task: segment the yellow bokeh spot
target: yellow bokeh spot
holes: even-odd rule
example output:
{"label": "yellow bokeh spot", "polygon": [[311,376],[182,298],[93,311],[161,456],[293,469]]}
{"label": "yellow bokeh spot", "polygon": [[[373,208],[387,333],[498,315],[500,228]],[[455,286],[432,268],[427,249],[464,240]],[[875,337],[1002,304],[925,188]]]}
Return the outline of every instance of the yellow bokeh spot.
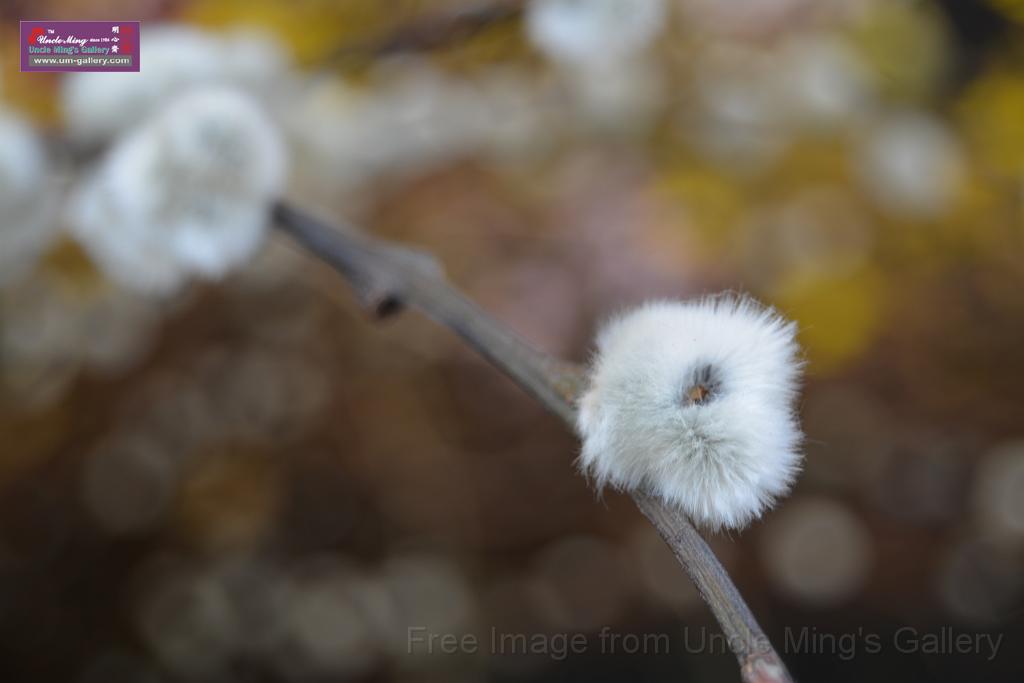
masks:
{"label": "yellow bokeh spot", "polygon": [[111,285],[78,243],[67,237],[62,237],[44,255],[40,264],[40,269],[46,276],[51,277],[65,296],[80,300],[90,300],[105,291]]}
{"label": "yellow bokeh spot", "polygon": [[982,160],[998,172],[1015,175],[1024,171],[1024,78],[1017,74],[994,72],[978,80],[970,89],[960,104],[959,110],[966,134],[972,143],[972,147]]}
{"label": "yellow bokeh spot", "polygon": [[330,0],[308,0],[296,3],[284,3],[265,0],[201,0],[187,5],[181,17],[183,21],[209,28],[222,29],[246,26],[272,31],[289,46],[300,63],[310,64],[322,59],[338,47],[364,39],[385,25],[386,12],[382,11],[384,3],[355,0],[340,3]]}
{"label": "yellow bokeh spot", "polygon": [[719,247],[724,244],[744,214],[744,200],[741,188],[725,175],[706,168],[696,167],[682,167],[665,173],[658,185],[659,193],[671,200],[682,204],[689,226],[708,246]]}
{"label": "yellow bokeh spot", "polygon": [[988,4],[1005,16],[1010,19],[1024,24],[1024,0],[986,0]]}
{"label": "yellow bokeh spot", "polygon": [[920,3],[881,2],[870,4],[868,10],[854,28],[851,35],[852,43],[868,66],[877,86],[887,95],[904,99],[917,99],[928,95],[940,81],[948,61],[947,29],[938,11],[933,7]]}
{"label": "yellow bokeh spot", "polygon": [[14,26],[4,26],[0,32],[0,94],[3,106],[15,109],[37,127],[55,126],[60,124],[61,118],[57,100],[58,86],[62,74],[41,72],[30,72],[24,73],[20,71],[20,40],[16,22],[12,22]]}
{"label": "yellow bokeh spot", "polygon": [[806,275],[795,275],[782,281],[774,294],[773,299],[781,310],[799,323],[799,337],[809,360],[808,373],[821,376],[836,373],[859,356],[875,338],[883,318],[885,286],[881,274],[871,268],[865,267],[853,273],[836,277],[814,277]]}

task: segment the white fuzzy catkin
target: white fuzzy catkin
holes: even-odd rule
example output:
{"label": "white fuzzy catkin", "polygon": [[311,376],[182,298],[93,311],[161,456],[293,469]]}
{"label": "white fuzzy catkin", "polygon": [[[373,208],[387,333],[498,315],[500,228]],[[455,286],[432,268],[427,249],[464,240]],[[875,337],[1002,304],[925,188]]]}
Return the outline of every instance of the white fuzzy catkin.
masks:
{"label": "white fuzzy catkin", "polygon": [[800,433],[793,408],[801,365],[795,340],[795,324],[786,322],[773,311],[745,298],[719,297],[690,302],[659,301],[647,304],[611,321],[600,333],[587,391],[580,400],[577,427],[583,442],[580,468],[600,487],[648,492],[685,511],[695,522],[710,529],[739,528],[760,515],[789,488],[800,466]]}
{"label": "white fuzzy catkin", "polygon": [[193,275],[217,279],[252,256],[264,238],[270,205],[283,188],[286,163],[284,145],[279,133],[252,99],[236,91],[219,87],[190,92],[119,142],[73,196],[69,218],[71,230],[102,269],[114,280],[125,286],[154,293],[171,293]]}

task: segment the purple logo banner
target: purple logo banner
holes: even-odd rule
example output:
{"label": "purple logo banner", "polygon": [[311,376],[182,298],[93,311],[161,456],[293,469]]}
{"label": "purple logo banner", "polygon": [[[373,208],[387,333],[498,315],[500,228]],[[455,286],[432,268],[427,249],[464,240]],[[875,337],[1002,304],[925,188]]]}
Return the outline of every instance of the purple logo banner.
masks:
{"label": "purple logo banner", "polygon": [[140,70],[139,55],[140,21],[20,21],[21,72],[136,72]]}

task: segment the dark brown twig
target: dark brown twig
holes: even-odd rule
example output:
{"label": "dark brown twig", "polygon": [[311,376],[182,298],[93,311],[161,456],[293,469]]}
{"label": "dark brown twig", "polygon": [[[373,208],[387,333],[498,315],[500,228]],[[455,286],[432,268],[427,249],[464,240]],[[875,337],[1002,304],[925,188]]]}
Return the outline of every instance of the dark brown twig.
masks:
{"label": "dark brown twig", "polygon": [[[349,280],[363,306],[377,317],[387,316],[409,305],[452,330],[572,428],[575,423],[575,400],[583,386],[584,373],[578,366],[555,359],[536,351],[472,303],[445,279],[441,266],[431,255],[371,237],[348,224],[337,228],[281,202],[273,209],[276,224],[312,253],[338,270]],[[644,494],[633,494],[634,501],[667,543],[712,610],[739,661],[742,679],[748,683],[787,683],[792,678],[714,553],[684,514]]]}
{"label": "dark brown twig", "polygon": [[489,28],[519,18],[526,0],[485,0],[476,4],[419,17],[380,36],[361,42],[346,45],[329,54],[323,61],[323,67],[335,66],[352,59],[372,59],[409,52],[418,52],[443,48],[476,35]]}

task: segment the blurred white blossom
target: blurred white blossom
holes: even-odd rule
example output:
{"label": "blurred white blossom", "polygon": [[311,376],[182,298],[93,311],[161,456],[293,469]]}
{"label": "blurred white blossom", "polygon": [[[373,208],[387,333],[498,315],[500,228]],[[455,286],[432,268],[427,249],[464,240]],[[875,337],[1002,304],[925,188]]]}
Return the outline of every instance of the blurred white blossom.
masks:
{"label": "blurred white blossom", "polygon": [[782,45],[775,60],[774,78],[779,94],[790,117],[790,125],[811,130],[836,128],[866,113],[874,102],[866,67],[852,50],[836,38],[822,34],[791,39]]}
{"label": "blurred white blossom", "polygon": [[241,29],[219,34],[180,24],[145,26],[140,42],[140,71],[128,73],[83,72],[68,74],[62,82],[61,105],[68,134],[78,143],[99,144],[107,142],[156,112],[161,105],[193,88],[215,84],[224,84],[246,89],[250,94],[270,97],[289,69],[289,57],[284,47],[271,34],[253,29]]}
{"label": "blurred white blossom", "polygon": [[48,405],[58,398],[77,373],[78,366],[74,352],[74,319],[68,315],[67,300],[53,283],[42,277],[32,276],[5,290],[0,290],[0,310],[3,316],[3,323],[0,327],[0,356],[3,360],[3,367],[0,373],[0,387],[5,396],[30,407]]}
{"label": "blurred white blossom", "polygon": [[302,678],[313,674],[358,676],[370,671],[380,655],[381,647],[367,614],[361,605],[361,590],[365,588],[364,581],[354,569],[341,565],[311,576],[298,576],[289,584],[288,599],[282,615],[287,658],[281,665],[287,672]]}
{"label": "blurred white blossom", "polygon": [[713,44],[695,56],[691,66],[693,80],[691,98],[681,112],[679,122],[682,136],[695,148],[710,159],[742,167],[759,166],[774,159],[789,143],[791,135],[785,124],[784,102],[781,98],[771,53],[761,49],[725,44]]}
{"label": "blurred white blossom", "polygon": [[1011,549],[986,539],[975,537],[966,537],[955,540],[937,562],[934,589],[944,609],[960,623],[978,627],[1007,622],[1019,609],[1020,599],[1024,592],[1024,574],[1019,555]]}
{"label": "blurred white blossom", "polygon": [[458,79],[418,62],[403,62],[383,67],[371,75],[371,87],[359,88],[339,80],[324,81],[311,86],[288,117],[289,131],[305,161],[316,171],[310,173],[310,183],[329,178],[329,191],[353,191],[380,177],[399,178],[415,175],[465,157],[480,157],[499,162],[528,158],[538,149],[542,149],[552,132],[551,114],[542,94],[524,76],[513,70],[496,70],[474,79]]}
{"label": "blurred white blossom", "polygon": [[665,0],[541,0],[527,4],[526,28],[530,41],[559,67],[558,74],[573,101],[577,116],[599,130],[611,132],[628,132],[646,129],[664,100],[663,75],[652,60],[646,58],[647,49],[663,30],[668,10]]}
{"label": "blurred white blossom", "polygon": [[770,46],[723,41],[709,43],[691,59],[692,91],[679,115],[682,134],[695,148],[714,160],[739,166],[758,167],[773,160],[794,140],[811,133],[836,133],[867,117],[875,103],[866,69],[854,52],[838,37],[823,33],[793,36]]}
{"label": "blurred white blossom", "polygon": [[781,591],[793,598],[810,605],[833,606],[851,598],[862,588],[874,561],[874,549],[870,535],[863,522],[839,501],[821,497],[795,499],[770,519],[761,538],[761,556],[769,575]]}
{"label": "blurred white blossom", "polygon": [[208,678],[221,679],[228,659],[245,639],[244,626],[222,579],[210,571],[202,572],[188,566],[183,562],[166,559],[161,562],[153,562],[153,567],[138,580],[145,589],[135,607],[134,623],[143,641],[161,663],[176,674],[190,678]]}
{"label": "blurred white blossom", "polygon": [[922,112],[897,112],[879,121],[862,143],[858,153],[858,168],[865,188],[880,207],[896,216],[910,218],[933,218],[952,204],[965,175],[964,162],[959,142],[946,125],[936,118]]}
{"label": "blurred white blossom", "polygon": [[602,131],[613,132],[632,132],[647,130],[666,100],[665,77],[655,64],[642,60],[630,60],[582,68],[568,68],[562,71],[575,101],[580,118]]}
{"label": "blurred white blossom", "polygon": [[83,367],[99,373],[117,373],[135,364],[149,348],[162,315],[163,308],[130,292],[101,283],[92,283],[87,286],[77,285],[49,274],[38,272],[2,293],[0,304],[4,322],[0,329],[0,354],[6,362],[0,387],[23,403],[46,404],[60,396],[63,390]]}
{"label": "blurred white blossom", "polygon": [[581,66],[625,60],[643,51],[662,31],[666,20],[667,8],[665,0],[539,0],[527,4],[526,26],[529,39],[547,56],[556,62]]}
{"label": "blurred white blossom", "polygon": [[0,109],[0,214],[4,218],[0,222],[0,286],[22,277],[32,270],[38,258],[52,241],[57,232],[58,225],[51,207],[55,204],[47,193],[53,186],[52,172],[43,143],[30,125],[14,113]]}
{"label": "blurred white blossom", "polygon": [[989,453],[981,463],[974,485],[973,497],[976,512],[983,525],[983,531],[998,539],[1019,543],[1024,542],[1024,450],[1024,442],[1016,441],[1002,444]]}
{"label": "blurred white blossom", "polygon": [[395,656],[401,666],[415,668],[430,664],[430,657],[414,656],[424,654],[425,650],[419,646],[410,652],[409,625],[424,627],[426,633],[457,633],[470,631],[475,626],[476,614],[475,597],[463,573],[456,564],[444,557],[412,552],[391,556],[381,569],[380,578],[392,604],[394,618],[382,635],[388,651]]}
{"label": "blurred white blossom", "polygon": [[185,283],[190,274],[216,279],[254,255],[264,236],[270,204],[283,189],[286,163],[284,145],[275,128],[255,102],[239,92],[216,88],[196,91],[177,101],[119,142],[77,190],[70,206],[69,219],[73,233],[109,276],[125,286],[156,293],[172,292]]}

